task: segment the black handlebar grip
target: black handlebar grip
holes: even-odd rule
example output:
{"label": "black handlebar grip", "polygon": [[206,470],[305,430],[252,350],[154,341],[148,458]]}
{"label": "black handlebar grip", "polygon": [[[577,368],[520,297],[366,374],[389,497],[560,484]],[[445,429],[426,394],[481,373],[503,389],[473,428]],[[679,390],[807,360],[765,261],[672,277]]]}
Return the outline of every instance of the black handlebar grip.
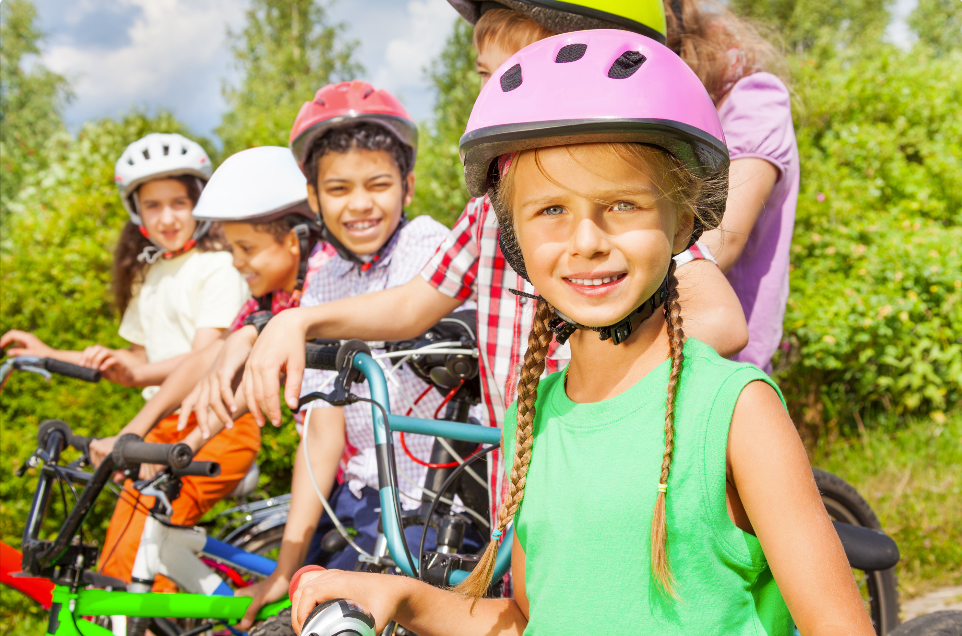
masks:
{"label": "black handlebar grip", "polygon": [[177,469],[183,469],[191,463],[193,452],[188,445],[182,443],[170,444],[147,443],[142,441],[136,434],[125,434],[116,441],[112,455],[117,466],[122,469],[145,463],[162,465]]}
{"label": "black handlebar grip", "polygon": [[101,374],[99,370],[81,366],[51,358],[45,358],[43,365],[45,369],[53,373],[82,380],[88,382],[95,383],[99,382],[101,378]]}
{"label": "black handlebar grip", "polygon": [[305,358],[306,368],[311,369],[326,370],[337,371],[337,354],[340,347],[336,346],[324,346],[307,343],[305,350]]}
{"label": "black handlebar grip", "polygon": [[221,468],[219,462],[205,461],[192,461],[186,468],[180,469],[171,469],[172,476],[181,477],[190,476],[205,477],[215,477],[220,474]]}

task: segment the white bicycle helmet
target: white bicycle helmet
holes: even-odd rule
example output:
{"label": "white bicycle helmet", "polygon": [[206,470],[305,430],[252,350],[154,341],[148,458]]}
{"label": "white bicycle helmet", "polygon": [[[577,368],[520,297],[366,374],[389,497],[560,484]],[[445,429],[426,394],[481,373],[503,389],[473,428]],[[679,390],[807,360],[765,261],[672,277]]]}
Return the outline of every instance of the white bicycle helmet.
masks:
{"label": "white bicycle helmet", "polygon": [[194,176],[204,183],[211,177],[212,167],[208,155],[200,145],[176,133],[168,134],[152,133],[130,144],[117,161],[115,169],[115,180],[123,203],[132,221],[138,226],[142,225],[134,194],[139,186],[148,181],[165,177],[184,176]]}
{"label": "white bicycle helmet", "polygon": [[151,264],[161,257],[170,258],[189,250],[210,230],[211,222],[199,223],[190,240],[180,250],[168,251],[150,236],[143,225],[136,194],[139,186],[148,181],[165,177],[192,176],[196,178],[202,191],[212,172],[211,162],[205,150],[198,144],[176,133],[152,133],[129,145],[118,160],[115,167],[115,180],[123,204],[134,224],[140,227],[141,233],[153,244],[146,247],[138,259]]}
{"label": "white bicycle helmet", "polygon": [[200,221],[231,222],[251,222],[266,223],[288,214],[299,214],[316,223],[317,219],[307,203],[307,182],[290,150],[283,147],[266,146],[244,150],[229,157],[216,171],[205,188],[193,212],[194,218]]}

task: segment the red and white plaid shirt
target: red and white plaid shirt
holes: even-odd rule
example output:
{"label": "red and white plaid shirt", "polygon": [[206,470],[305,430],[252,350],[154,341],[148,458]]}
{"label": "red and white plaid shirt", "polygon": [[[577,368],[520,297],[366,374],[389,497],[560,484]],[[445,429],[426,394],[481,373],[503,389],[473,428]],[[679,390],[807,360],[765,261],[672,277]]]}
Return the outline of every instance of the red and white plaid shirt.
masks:
{"label": "red and white plaid shirt", "polygon": [[[535,302],[511,293],[511,288],[533,294],[535,288],[511,268],[501,252],[497,219],[489,198],[485,197],[471,199],[460,218],[421,273],[425,280],[444,294],[460,300],[475,300],[477,304],[479,350],[485,425],[501,428],[506,410],[516,396],[517,377],[534,316]],[[503,460],[499,449],[491,452],[493,460],[488,463],[490,492],[498,495],[491,500],[491,511],[494,516],[506,486]],[[567,346],[557,347],[553,340],[546,366],[546,373],[557,371],[570,355]],[[675,257],[679,266],[692,260],[705,258],[714,261],[706,247],[698,243],[694,248]]]}

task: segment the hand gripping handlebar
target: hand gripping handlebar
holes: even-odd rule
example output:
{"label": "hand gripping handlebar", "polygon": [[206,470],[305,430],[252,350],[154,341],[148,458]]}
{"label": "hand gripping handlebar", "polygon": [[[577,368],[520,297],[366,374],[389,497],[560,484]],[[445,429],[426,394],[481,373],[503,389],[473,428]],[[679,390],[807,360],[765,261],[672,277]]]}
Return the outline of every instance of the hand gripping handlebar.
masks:
{"label": "hand gripping handlebar", "polygon": [[93,383],[99,382],[101,378],[101,374],[99,370],[81,366],[51,358],[43,358],[42,367],[53,373]]}

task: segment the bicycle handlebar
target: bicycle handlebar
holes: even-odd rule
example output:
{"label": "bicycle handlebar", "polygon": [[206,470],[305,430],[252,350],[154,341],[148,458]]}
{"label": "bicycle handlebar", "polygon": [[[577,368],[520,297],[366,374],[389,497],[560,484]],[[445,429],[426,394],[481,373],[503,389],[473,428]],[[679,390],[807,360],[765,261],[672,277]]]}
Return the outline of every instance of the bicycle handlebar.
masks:
{"label": "bicycle handlebar", "polygon": [[115,443],[112,455],[114,462],[118,468],[125,469],[137,464],[156,464],[168,466],[174,469],[186,469],[191,463],[193,456],[193,452],[187,444],[180,443],[172,444],[145,443],[137,434],[128,433],[120,437]]}
{"label": "bicycle handlebar", "polygon": [[98,383],[101,379],[101,374],[99,370],[81,366],[51,358],[44,358],[41,366],[50,372],[92,383]]}
{"label": "bicycle handlebar", "polygon": [[203,477],[215,477],[220,474],[221,468],[219,462],[205,461],[193,461],[185,468],[171,468],[170,471],[173,476],[178,477],[192,476]]}
{"label": "bicycle handlebar", "polygon": [[324,346],[311,343],[307,343],[305,350],[305,360],[306,368],[311,369],[326,370],[337,371],[337,356],[340,346]]}

